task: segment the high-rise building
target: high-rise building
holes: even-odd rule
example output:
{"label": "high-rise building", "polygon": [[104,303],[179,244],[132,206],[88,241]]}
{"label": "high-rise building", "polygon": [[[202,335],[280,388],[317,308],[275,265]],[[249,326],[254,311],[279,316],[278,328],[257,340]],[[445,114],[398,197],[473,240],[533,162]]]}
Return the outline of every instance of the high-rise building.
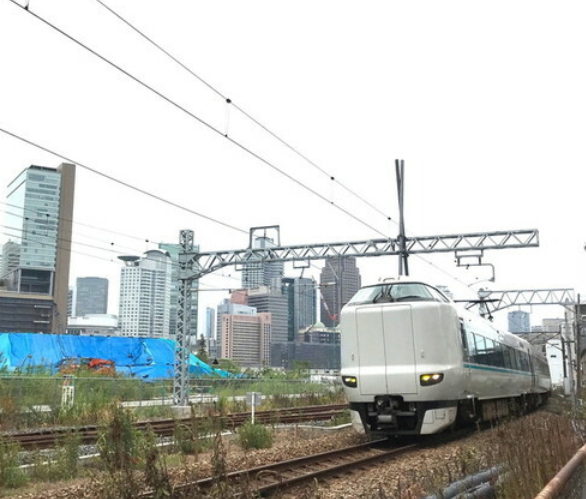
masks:
{"label": "high-rise building", "polygon": [[219,351],[216,353],[221,357],[226,357],[226,352],[224,352],[223,347],[224,342],[222,324],[222,317],[225,315],[248,315],[252,316],[257,314],[257,308],[239,303],[234,303],[229,299],[224,299],[217,307],[217,337],[219,345]]}
{"label": "high-rise building", "polygon": [[321,321],[327,327],[335,327],[339,322],[340,313],[343,306],[347,303],[361,287],[361,278],[359,270],[356,265],[356,257],[330,257],[325,260],[325,265],[321,272],[320,277],[321,293],[323,299],[321,305]]}
{"label": "high-rise building", "polygon": [[281,366],[281,358],[277,354],[273,355],[273,346],[282,343],[287,343],[288,339],[288,303],[287,296],[282,294],[281,289],[277,288],[271,288],[267,286],[263,286],[247,290],[248,297],[247,300],[249,305],[255,307],[259,313],[271,313],[271,355],[270,366]]}
{"label": "high-rise building", "polygon": [[97,277],[81,277],[76,279],[76,293],[75,306],[72,311],[73,315],[80,317],[88,315],[103,314],[107,314],[108,296],[108,279]]}
{"label": "high-rise building", "polygon": [[[168,253],[171,259],[172,266],[171,275],[170,301],[169,314],[169,334],[174,337],[177,333],[178,310],[179,302],[179,256],[181,249],[181,244],[159,243],[159,249]],[[188,333],[189,337],[188,344],[193,347],[197,342],[197,316],[196,314],[198,302],[198,281],[193,279],[191,293],[191,311],[189,329]],[[193,251],[199,251],[199,246],[194,245]]]}
{"label": "high-rise building", "polygon": [[67,317],[71,317],[75,315],[76,302],[75,304],[77,298],[76,294],[76,290],[75,286],[70,286],[68,290],[67,303]]}
{"label": "high-rise building", "polygon": [[530,320],[530,314],[527,312],[519,310],[515,311],[508,312],[508,328],[511,333],[528,333],[531,331]]}
{"label": "high-rise building", "polygon": [[316,308],[316,301],[317,295],[316,284],[312,279],[306,278],[282,278],[283,294],[287,297],[288,305],[288,341],[294,341],[300,329],[307,328],[316,322],[317,318]]}
{"label": "high-rise building", "polygon": [[214,330],[215,332],[215,309],[207,306],[206,311],[205,336],[206,339],[211,339],[215,337]]}
{"label": "high-rise building", "polygon": [[243,367],[263,367],[269,365],[270,355],[271,329],[271,314],[267,313],[261,313],[254,315],[241,315],[223,314],[221,320],[222,336],[222,350],[224,358],[230,358],[237,362]]}
{"label": "high-rise building", "polygon": [[[284,262],[259,262],[257,263],[250,263],[244,264],[242,271],[242,288],[247,289],[256,288],[262,286],[277,287],[281,287],[281,280],[284,275]],[[253,240],[253,248],[258,249],[263,249],[275,247],[273,239],[266,237],[258,237]]]}
{"label": "high-rise building", "polygon": [[145,253],[143,258],[135,257],[120,257],[126,264],[121,271],[119,318],[119,326],[120,334],[124,336],[169,337],[169,318],[171,279],[171,258],[167,252],[156,250],[150,250]]}
{"label": "high-rise building", "polygon": [[52,168],[34,165],[25,169],[9,184],[6,206],[6,225],[11,228],[10,241],[3,246],[4,256],[0,276],[7,284],[7,291],[26,294],[51,295],[54,307],[50,331],[55,332],[65,332],[71,244],[75,174],[75,165],[63,163],[57,168]]}

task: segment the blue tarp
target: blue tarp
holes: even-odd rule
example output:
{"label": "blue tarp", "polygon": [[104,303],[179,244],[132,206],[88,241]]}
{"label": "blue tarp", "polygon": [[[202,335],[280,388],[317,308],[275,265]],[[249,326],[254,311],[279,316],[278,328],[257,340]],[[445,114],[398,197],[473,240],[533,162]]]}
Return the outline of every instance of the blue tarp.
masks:
{"label": "blue tarp", "polygon": [[[0,333],[0,368],[5,368],[10,371],[23,370],[38,366],[53,370],[58,362],[66,358],[79,358],[86,357],[112,360],[115,364],[117,373],[144,379],[172,378],[174,374],[174,356],[177,346],[175,341],[166,339],[62,335],[27,333]],[[194,377],[207,376],[229,377],[227,372],[212,368],[190,353],[189,371]]]}

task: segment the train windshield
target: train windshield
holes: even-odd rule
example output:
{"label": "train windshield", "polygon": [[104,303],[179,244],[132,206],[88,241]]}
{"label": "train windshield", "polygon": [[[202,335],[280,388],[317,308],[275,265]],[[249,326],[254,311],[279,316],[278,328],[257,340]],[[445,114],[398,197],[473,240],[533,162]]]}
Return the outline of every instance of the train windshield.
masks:
{"label": "train windshield", "polygon": [[400,302],[423,301],[450,302],[447,298],[436,289],[421,283],[394,283],[390,284],[382,284],[363,288],[358,291],[347,305],[369,304],[378,303]]}

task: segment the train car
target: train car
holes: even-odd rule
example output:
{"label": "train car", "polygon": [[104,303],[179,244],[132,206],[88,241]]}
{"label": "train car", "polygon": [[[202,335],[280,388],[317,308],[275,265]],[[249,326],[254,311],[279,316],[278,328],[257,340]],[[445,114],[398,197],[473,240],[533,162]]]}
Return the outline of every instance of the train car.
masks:
{"label": "train car", "polygon": [[401,278],[362,288],[343,309],[341,315],[341,377],[350,406],[354,426],[358,431],[388,435],[404,435],[433,434],[461,424],[523,414],[543,403],[551,392],[551,381],[545,356],[519,337],[500,330],[492,323],[451,300],[436,288],[425,283]]}

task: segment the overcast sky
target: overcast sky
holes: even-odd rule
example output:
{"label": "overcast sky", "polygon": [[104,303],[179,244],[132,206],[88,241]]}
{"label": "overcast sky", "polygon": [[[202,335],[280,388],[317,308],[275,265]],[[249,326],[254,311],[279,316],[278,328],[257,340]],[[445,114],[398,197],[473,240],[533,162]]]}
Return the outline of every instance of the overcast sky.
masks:
{"label": "overcast sky", "polygon": [[[110,278],[110,313],[117,313],[120,264],[118,254],[139,254],[157,242],[178,242],[180,229],[192,229],[203,251],[246,248],[248,227],[280,224],[282,244],[346,241],[397,235],[398,226],[380,213],[398,219],[394,158],[405,159],[405,217],[408,235],[419,236],[522,229],[540,230],[540,248],[488,251],[483,261],[496,265],[496,283],[479,282],[491,276],[488,268],[456,268],[453,254],[410,258],[411,275],[449,286],[458,297],[484,286],[502,289],[571,288],[586,294],[586,234],[582,219],[586,124],[586,78],[584,68],[586,5],[583,1],[362,1],[223,1],[102,0],[204,80],[204,84],[156,49],[95,0],[30,0],[29,13],[9,0],[0,0],[0,127],[91,168],[218,221],[225,226],[146,197],[86,169],[78,167],[71,282],[84,275]],[[63,160],[0,132],[0,201],[5,201],[6,185],[30,164],[55,167]],[[359,263],[365,285],[397,273],[397,257],[363,259]],[[165,96],[165,100],[34,17],[32,11]],[[204,287],[233,288],[239,285],[233,268],[203,279]],[[243,115],[235,104],[314,163],[310,164]],[[214,306],[226,295],[220,291],[201,293],[201,307]],[[560,307],[540,307],[536,315],[561,316]],[[367,200],[376,210],[346,192],[345,185]],[[9,239],[11,231],[0,225],[0,243]]]}

